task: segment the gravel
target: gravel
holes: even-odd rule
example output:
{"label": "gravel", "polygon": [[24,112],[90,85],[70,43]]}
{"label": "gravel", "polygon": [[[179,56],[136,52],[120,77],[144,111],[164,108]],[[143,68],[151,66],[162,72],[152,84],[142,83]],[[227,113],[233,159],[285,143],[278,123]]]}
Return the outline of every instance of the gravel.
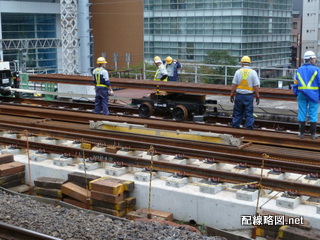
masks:
{"label": "gravel", "polygon": [[118,219],[113,219],[104,214],[95,214],[91,211],[85,210],[66,208],[59,205],[55,205],[39,202],[29,197],[18,195],[12,195],[0,190],[0,221],[17,226],[65,240],[118,240],[144,239],[149,240],[185,240],[189,239],[200,240],[204,239],[221,240],[227,240],[221,237],[208,237],[190,231],[183,227],[175,227],[165,224],[161,224],[157,222],[151,222],[129,221]]}

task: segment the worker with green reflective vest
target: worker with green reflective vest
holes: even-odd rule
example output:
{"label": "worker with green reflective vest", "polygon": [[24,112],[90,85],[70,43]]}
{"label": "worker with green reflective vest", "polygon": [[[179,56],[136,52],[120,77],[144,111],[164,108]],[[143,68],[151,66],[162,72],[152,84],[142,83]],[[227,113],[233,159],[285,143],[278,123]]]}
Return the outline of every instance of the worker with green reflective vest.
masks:
{"label": "worker with green reflective vest", "polygon": [[311,138],[316,140],[318,137],[316,133],[317,128],[318,114],[320,81],[320,73],[319,69],[316,65],[316,56],[314,52],[310,51],[306,51],[304,55],[305,64],[298,68],[295,81],[293,87],[294,94],[297,96],[298,106],[299,135],[300,138],[304,138],[305,134],[305,128],[307,119],[307,115],[309,117]]}
{"label": "worker with green reflective vest", "polygon": [[95,99],[94,114],[100,114],[101,110],[103,115],[109,115],[108,105],[109,95],[113,95],[113,93],[109,79],[109,75],[107,70],[105,69],[107,62],[104,57],[99,57],[97,60],[98,67],[93,71],[93,82],[95,87],[96,97],[95,95]]}
{"label": "worker with green reflective vest", "polygon": [[154,76],[154,81],[167,81],[168,79],[168,74],[167,70],[160,57],[159,56],[155,56],[157,57],[154,57],[154,62],[155,64],[158,68]]}

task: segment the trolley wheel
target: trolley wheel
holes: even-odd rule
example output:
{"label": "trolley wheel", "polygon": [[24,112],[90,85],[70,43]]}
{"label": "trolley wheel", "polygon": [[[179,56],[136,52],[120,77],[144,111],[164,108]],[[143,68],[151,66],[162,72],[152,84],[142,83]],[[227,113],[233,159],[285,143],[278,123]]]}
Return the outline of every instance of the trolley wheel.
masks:
{"label": "trolley wheel", "polygon": [[183,121],[187,119],[188,115],[188,111],[185,106],[181,105],[177,105],[173,110],[172,112],[173,118],[177,121]]}
{"label": "trolley wheel", "polygon": [[150,117],[153,113],[154,112],[152,104],[148,102],[144,102],[140,105],[139,109],[139,113],[140,117],[144,117],[146,118]]}

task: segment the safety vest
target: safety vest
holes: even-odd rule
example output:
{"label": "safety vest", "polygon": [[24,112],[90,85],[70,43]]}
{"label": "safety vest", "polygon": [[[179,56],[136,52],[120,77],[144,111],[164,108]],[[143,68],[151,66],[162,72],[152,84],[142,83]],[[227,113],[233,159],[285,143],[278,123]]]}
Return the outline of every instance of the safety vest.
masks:
{"label": "safety vest", "polygon": [[242,80],[241,81],[237,87],[237,89],[240,89],[252,91],[254,90],[253,87],[250,87],[247,80],[249,75],[252,70],[253,69],[241,69],[240,71],[242,76]]}
{"label": "safety vest", "polygon": [[168,77],[167,77],[163,80],[162,80],[156,76],[159,74],[160,70],[160,68],[164,68],[166,70],[165,66],[163,64],[159,66],[154,76],[154,81],[167,81],[168,79]]}
{"label": "safety vest", "polygon": [[109,88],[107,87],[109,86],[100,83],[101,71],[105,69],[102,68],[98,68],[94,70],[94,74],[96,82],[96,86],[103,87]]}
{"label": "safety vest", "polygon": [[297,76],[302,86],[298,86],[298,89],[301,90],[306,90],[304,89],[311,90],[317,90],[320,88],[316,86],[314,87],[311,86],[311,85],[313,82],[318,73],[319,72],[315,71],[310,79],[308,83],[308,85],[306,85],[306,84],[302,78],[299,72],[298,71]]}

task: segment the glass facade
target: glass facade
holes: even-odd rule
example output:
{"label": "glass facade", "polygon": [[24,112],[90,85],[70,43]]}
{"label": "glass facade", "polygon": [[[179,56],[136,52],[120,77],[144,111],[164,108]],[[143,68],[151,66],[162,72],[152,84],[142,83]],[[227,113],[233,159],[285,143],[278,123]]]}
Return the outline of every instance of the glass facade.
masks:
{"label": "glass facade", "polygon": [[[2,39],[49,39],[56,38],[56,15],[52,14],[32,14],[10,13],[1,13],[2,31]],[[14,49],[12,50],[3,50],[4,59],[7,61],[19,60],[27,68],[36,68],[57,69],[57,48],[38,48],[36,47],[32,48],[28,47],[21,50]]]}
{"label": "glass facade", "polygon": [[146,59],[153,59],[154,56],[158,55],[164,58],[169,55],[184,61],[203,61],[208,50],[228,50],[232,56],[240,58],[245,55],[249,55],[256,66],[284,66],[289,65],[291,38],[290,40],[292,25],[292,0],[203,0],[144,0],[144,50]]}

